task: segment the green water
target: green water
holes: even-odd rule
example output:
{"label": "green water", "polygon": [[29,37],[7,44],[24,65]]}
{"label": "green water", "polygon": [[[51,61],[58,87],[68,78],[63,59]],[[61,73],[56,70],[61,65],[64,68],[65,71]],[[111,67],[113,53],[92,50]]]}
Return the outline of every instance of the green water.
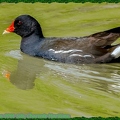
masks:
{"label": "green water", "polygon": [[[13,33],[5,35],[2,35],[3,30],[10,25],[11,22],[18,16],[22,14],[29,14],[36,18],[41,24],[43,30],[44,36],[62,37],[71,36],[83,36],[92,34],[96,32],[120,26],[120,4],[109,3],[87,3],[83,4],[79,3],[70,3],[66,4],[54,3],[49,4],[45,3],[21,3],[17,4],[11,3],[1,3],[0,6],[0,66],[0,113],[31,113],[35,114],[52,113],[58,114],[56,113],[70,114],[72,117],[77,116],[86,116],[84,117],[99,116],[105,117],[114,116],[120,116],[120,64],[113,64],[81,65],[77,66],[75,65],[58,63],[41,59],[31,57],[25,54],[20,52],[19,48],[20,44],[20,37]],[[10,73],[10,81],[5,76],[6,73]],[[119,43],[119,39],[116,43]]]}

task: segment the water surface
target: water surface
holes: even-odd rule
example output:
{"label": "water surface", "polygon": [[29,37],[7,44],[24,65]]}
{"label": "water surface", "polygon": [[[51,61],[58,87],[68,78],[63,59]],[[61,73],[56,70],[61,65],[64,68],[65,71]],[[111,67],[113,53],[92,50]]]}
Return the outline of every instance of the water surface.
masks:
{"label": "water surface", "polygon": [[[77,116],[86,116],[84,117],[99,116],[105,117],[112,116],[120,116],[120,63],[110,64],[94,64],[84,65],[86,64],[76,65],[59,63],[42,59],[31,57],[19,51],[20,41],[20,37],[13,33],[5,35],[2,35],[3,30],[10,25],[14,18],[21,14],[29,14],[36,18],[40,22],[43,29],[44,35],[48,37],[52,36],[54,37],[79,36],[83,36],[92,34],[96,32],[101,31],[120,26],[120,20],[119,16],[120,4],[108,3],[87,3],[83,4],[79,3],[70,3],[66,4],[58,3],[53,3],[49,4],[45,3],[21,3],[17,4],[11,3],[0,3],[0,21],[1,25],[0,30],[0,74],[0,104],[0,113],[31,113],[38,114],[49,113],[59,113],[70,114],[72,117]],[[117,40],[114,44],[119,42],[120,40]]]}

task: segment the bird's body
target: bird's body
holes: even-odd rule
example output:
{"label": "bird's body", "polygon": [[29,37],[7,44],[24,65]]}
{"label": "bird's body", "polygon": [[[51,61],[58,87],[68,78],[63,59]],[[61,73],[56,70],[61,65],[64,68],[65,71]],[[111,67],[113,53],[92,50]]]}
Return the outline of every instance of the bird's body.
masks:
{"label": "bird's body", "polygon": [[83,37],[54,37],[48,38],[43,36],[42,30],[38,22],[32,17],[28,15],[24,15],[17,17],[10,27],[6,31],[10,32],[14,32],[22,37],[20,49],[21,49],[21,51],[32,56],[39,57],[60,62],[67,63],[79,64],[84,63],[103,63],[116,62],[120,62],[120,44],[113,46],[111,45],[116,39],[120,37],[120,27],[101,32],[93,34],[89,36]]}

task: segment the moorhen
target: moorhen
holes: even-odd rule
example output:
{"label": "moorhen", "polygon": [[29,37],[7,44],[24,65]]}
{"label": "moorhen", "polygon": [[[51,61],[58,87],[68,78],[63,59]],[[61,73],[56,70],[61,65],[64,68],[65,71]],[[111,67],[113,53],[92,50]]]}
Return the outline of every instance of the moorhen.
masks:
{"label": "moorhen", "polygon": [[105,31],[96,33],[88,36],[82,37],[44,37],[41,27],[37,20],[32,17],[33,16],[27,15],[19,15],[12,23],[3,33],[3,34],[13,32],[21,36],[22,38],[20,47],[21,51],[29,55],[37,57],[41,57],[46,59],[55,61],[59,62],[76,64],[87,63],[105,63],[120,62],[120,44],[115,45],[111,45],[116,39],[120,37],[120,27],[115,28]]}

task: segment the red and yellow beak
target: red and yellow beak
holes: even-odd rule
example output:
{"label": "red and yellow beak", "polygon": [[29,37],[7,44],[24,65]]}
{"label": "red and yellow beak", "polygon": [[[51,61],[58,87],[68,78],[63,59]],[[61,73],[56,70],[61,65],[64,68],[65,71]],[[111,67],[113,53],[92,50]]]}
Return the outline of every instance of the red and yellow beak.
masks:
{"label": "red and yellow beak", "polygon": [[15,30],[14,26],[14,22],[12,22],[12,24],[5,30],[4,30],[3,34],[10,33],[10,32],[14,32],[14,28]]}

